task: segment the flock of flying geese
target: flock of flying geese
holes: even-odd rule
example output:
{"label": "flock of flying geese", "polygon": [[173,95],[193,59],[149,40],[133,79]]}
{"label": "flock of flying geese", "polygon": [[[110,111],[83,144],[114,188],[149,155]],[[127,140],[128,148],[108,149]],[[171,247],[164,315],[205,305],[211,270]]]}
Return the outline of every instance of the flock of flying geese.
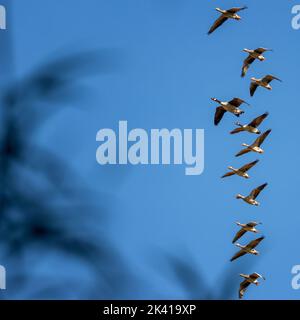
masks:
{"label": "flock of flying geese", "polygon": [[[251,144],[241,144],[245,148],[236,154],[236,158],[250,152],[261,154],[265,152],[261,146],[271,132],[271,129],[261,133],[259,127],[269,114],[266,112],[253,120],[248,124],[243,124],[236,122],[237,128],[229,133],[236,134],[242,132],[246,132],[259,135],[255,141]],[[258,255],[259,253],[255,248],[264,240],[264,236],[258,238],[250,242],[246,245],[241,245],[236,242],[247,232],[257,233],[259,232],[255,227],[261,223],[255,222],[251,222],[244,224],[238,222],[236,223],[240,228],[232,241],[240,250],[230,259],[233,261],[247,254]],[[214,124],[218,125],[222,119],[225,113],[230,113],[239,118],[244,112],[240,107],[243,104],[249,104],[240,98],[235,98],[230,101],[221,101],[215,98],[211,99],[218,104],[215,114],[214,120]],[[223,10],[217,7],[216,10],[221,13],[220,17],[215,21],[208,34],[212,33],[229,19],[238,20],[242,19],[237,13],[248,8],[242,7],[239,8],[232,8],[228,10]],[[273,50],[264,48],[258,48],[254,50],[243,49],[248,55],[243,64],[241,76],[245,77],[251,64],[256,60],[265,61],[264,53]],[[259,86],[272,91],[270,83],[274,80],[282,81],[273,75],[267,75],[262,78],[251,77],[250,96],[253,97]],[[239,299],[243,298],[245,292],[250,284],[258,285],[259,278],[266,279],[258,273],[254,273],[249,275],[245,274],[239,274],[244,280],[241,282],[239,290]],[[249,178],[248,171],[256,165],[260,160],[256,160],[241,167],[242,168],[227,167],[230,171],[222,176],[222,178],[229,177],[235,175],[247,179]],[[251,191],[249,195],[246,196],[239,194],[235,198],[241,199],[247,204],[255,206],[259,206],[260,203],[256,200],[259,195],[268,184],[264,183]]]}

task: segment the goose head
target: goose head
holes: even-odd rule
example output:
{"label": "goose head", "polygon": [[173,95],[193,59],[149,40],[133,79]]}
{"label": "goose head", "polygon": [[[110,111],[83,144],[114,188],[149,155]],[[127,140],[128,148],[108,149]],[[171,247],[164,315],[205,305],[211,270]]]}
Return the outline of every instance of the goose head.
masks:
{"label": "goose head", "polygon": [[228,166],[228,169],[234,171],[236,169],[232,167],[233,166]]}
{"label": "goose head", "polygon": [[254,77],[251,77],[251,81],[255,83],[259,81],[260,80]]}
{"label": "goose head", "polygon": [[211,98],[212,101],[216,102],[221,104],[221,101],[216,98]]}
{"label": "goose head", "polygon": [[240,127],[244,127],[243,126],[240,122],[236,122],[235,125]]}
{"label": "goose head", "polygon": [[247,147],[249,147],[249,145],[245,143],[243,143],[242,146]]}
{"label": "goose head", "polygon": [[236,197],[236,199],[244,199],[244,196],[240,194],[237,194]]}

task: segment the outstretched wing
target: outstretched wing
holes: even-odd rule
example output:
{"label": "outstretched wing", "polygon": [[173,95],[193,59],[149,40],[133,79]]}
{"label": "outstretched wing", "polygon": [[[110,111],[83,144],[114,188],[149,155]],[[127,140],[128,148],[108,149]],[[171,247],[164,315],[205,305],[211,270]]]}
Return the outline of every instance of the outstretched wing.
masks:
{"label": "outstretched wing", "polygon": [[253,249],[258,246],[260,242],[264,240],[265,237],[264,236],[259,238],[258,238],[250,242],[246,247],[249,249]]}
{"label": "outstretched wing", "polygon": [[237,157],[238,157],[245,154],[250,152],[251,150],[247,148],[244,149],[240,151],[240,152],[235,155]]}
{"label": "outstretched wing", "polygon": [[239,290],[239,299],[242,299],[246,290],[251,283],[249,281],[245,280],[242,282],[241,282]]}
{"label": "outstretched wing", "polygon": [[214,124],[217,125],[219,124],[223,117],[226,112],[226,110],[221,106],[217,107],[216,110],[214,120]]}
{"label": "outstretched wing", "polygon": [[239,169],[240,171],[245,173],[246,172],[249,170],[259,162],[259,160],[255,160],[257,161],[254,161],[245,165]]}
{"label": "outstretched wing", "polygon": [[250,90],[250,95],[253,96],[254,96],[254,94],[258,86],[256,83],[252,82],[251,81]]}
{"label": "outstretched wing", "polygon": [[276,77],[271,75],[269,75],[265,76],[262,80],[263,82],[268,83],[269,83],[274,80],[277,80],[281,82],[283,81],[281,80],[280,79]]}
{"label": "outstretched wing", "polygon": [[272,49],[270,49],[259,47],[261,48],[258,48],[254,50],[256,53],[261,54],[267,51],[272,51]]}
{"label": "outstretched wing", "polygon": [[226,21],[227,21],[228,17],[227,19],[224,15],[221,15],[214,23],[208,32],[208,34],[211,34],[212,33],[218,28]]}
{"label": "outstretched wing", "polygon": [[237,133],[245,131],[244,130],[244,129],[240,127],[238,128],[237,128],[230,132],[230,134],[236,134]]}
{"label": "outstretched wing", "polygon": [[244,235],[247,231],[242,228],[236,233],[236,234],[232,242],[233,243],[234,243]]}
{"label": "outstretched wing", "polygon": [[231,176],[236,174],[233,172],[229,172],[225,174],[220,178],[223,178]]}
{"label": "outstretched wing", "polygon": [[229,13],[236,13],[243,10],[248,9],[248,7],[246,6],[242,7],[235,7],[228,10],[226,11]]}
{"label": "outstretched wing", "polygon": [[238,108],[241,104],[245,103],[245,104],[249,105],[247,102],[239,98],[236,98],[232,99],[230,102],[229,100],[229,104],[234,106]]}
{"label": "outstretched wing", "polygon": [[265,113],[260,116],[256,118],[250,123],[249,123],[248,127],[249,126],[256,128],[262,123],[269,114],[267,111],[266,113]]}
{"label": "outstretched wing", "polygon": [[259,278],[261,278],[265,280],[265,277],[255,272],[256,273],[251,274],[250,277],[250,278],[255,280]]}
{"label": "outstretched wing", "polygon": [[254,199],[258,198],[257,197],[260,193],[268,184],[266,183],[262,185],[253,190],[252,191],[250,195],[250,197],[252,197]]}
{"label": "outstretched wing", "polygon": [[258,137],[255,141],[253,145],[256,146],[260,147],[265,140],[272,130],[270,129],[268,130]]}
{"label": "outstretched wing", "polygon": [[255,60],[255,58],[254,58],[249,55],[244,61],[242,69],[242,73],[241,75],[243,78],[246,74],[250,66]]}
{"label": "outstretched wing", "polygon": [[246,224],[248,225],[246,226],[251,227],[255,227],[260,223],[256,222],[250,222]]}
{"label": "outstretched wing", "polygon": [[239,258],[240,257],[244,256],[246,253],[246,251],[242,250],[239,251],[232,257],[230,261],[232,262],[233,261]]}

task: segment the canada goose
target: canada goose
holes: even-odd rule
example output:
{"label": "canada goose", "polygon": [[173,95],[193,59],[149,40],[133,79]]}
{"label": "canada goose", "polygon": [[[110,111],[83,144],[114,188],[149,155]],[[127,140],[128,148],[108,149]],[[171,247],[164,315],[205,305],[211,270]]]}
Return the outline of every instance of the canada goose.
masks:
{"label": "canada goose", "polygon": [[260,154],[264,153],[264,151],[261,147],[262,144],[272,130],[270,129],[269,129],[261,135],[255,140],[253,144],[250,145],[243,143],[242,146],[247,147],[236,154],[236,157],[243,155],[252,151]]}
{"label": "canada goose", "polygon": [[214,124],[217,125],[218,125],[221,120],[226,112],[229,112],[233,114],[238,117],[242,114],[244,113],[244,111],[240,109],[239,110],[240,105],[244,103],[248,105],[250,105],[248,103],[243,100],[239,98],[235,98],[232,100],[228,102],[223,102],[215,98],[211,98],[212,101],[216,102],[221,105],[220,106],[216,108],[215,116],[214,120]]}
{"label": "canada goose", "polygon": [[229,170],[233,170],[232,171],[225,174],[220,178],[223,178],[228,177],[233,175],[237,175],[244,178],[249,179],[250,177],[247,172],[249,170],[259,162],[259,160],[256,160],[256,161],[249,163],[238,169],[236,169],[231,166],[228,167]]}
{"label": "canada goose", "polygon": [[259,86],[263,87],[269,90],[272,90],[272,88],[270,84],[273,80],[277,80],[281,82],[283,81],[276,77],[271,75],[268,75],[263,78],[259,79],[258,79],[254,77],[251,78],[250,91],[250,95],[253,97],[256,90]]}
{"label": "canada goose", "polygon": [[248,53],[248,56],[244,61],[242,69],[242,73],[241,75],[243,78],[246,74],[250,66],[256,59],[262,61],[263,61],[266,59],[263,55],[264,52],[268,51],[272,51],[272,49],[260,48],[258,48],[254,50],[246,49],[242,50],[247,53]]}
{"label": "canada goose", "polygon": [[230,132],[230,134],[234,134],[245,131],[256,134],[260,134],[261,133],[259,129],[258,128],[261,123],[265,120],[268,115],[268,112],[266,112],[253,120],[253,121],[246,125],[243,125],[238,122],[234,123],[240,128],[237,128]]}
{"label": "canada goose", "polygon": [[244,7],[238,8],[232,8],[228,10],[223,10],[219,8],[216,8],[216,12],[217,11],[221,13],[221,16],[215,21],[213,25],[208,32],[208,34],[210,34],[212,33],[218,28],[226,21],[229,19],[240,20],[241,20],[241,17],[236,13],[238,12],[247,9],[247,8],[245,5]]}
{"label": "canada goose", "polygon": [[248,254],[259,255],[259,252],[253,248],[256,248],[263,239],[264,241],[265,236],[258,238],[250,242],[245,246],[238,244],[235,245],[241,249],[232,257],[230,261],[233,261],[244,255]]}
{"label": "canada goose", "polygon": [[251,232],[256,233],[260,232],[254,227],[262,223],[256,222],[250,222],[246,224],[242,224],[238,222],[236,222],[237,225],[241,227],[241,228],[236,234],[232,242],[233,243],[234,243],[242,237],[246,232]]}
{"label": "canada goose", "polygon": [[239,289],[239,298],[242,299],[246,290],[250,284],[260,285],[259,284],[258,279],[260,278],[264,280],[267,280],[263,276],[257,273],[254,273],[250,275],[240,274],[241,277],[245,279],[243,282],[241,282]]}
{"label": "canada goose", "polygon": [[235,197],[238,199],[242,199],[245,202],[251,205],[257,206],[261,205],[260,204],[256,199],[260,193],[268,184],[266,183],[262,185],[251,191],[250,195],[246,196],[244,196],[239,194]]}

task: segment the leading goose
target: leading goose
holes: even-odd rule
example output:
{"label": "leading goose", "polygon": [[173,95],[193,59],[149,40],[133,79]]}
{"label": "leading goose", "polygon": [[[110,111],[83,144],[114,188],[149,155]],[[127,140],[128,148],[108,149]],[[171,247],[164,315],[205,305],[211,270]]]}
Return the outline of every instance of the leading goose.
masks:
{"label": "leading goose", "polygon": [[250,133],[259,134],[261,133],[259,129],[258,128],[263,121],[265,120],[268,115],[268,112],[265,113],[256,118],[248,124],[247,125],[243,125],[238,122],[234,123],[240,128],[237,128],[230,132],[230,134],[234,134],[245,131]]}
{"label": "leading goose", "polygon": [[237,175],[244,178],[249,179],[250,177],[247,172],[248,171],[260,161],[258,160],[249,163],[238,169],[236,169],[231,166],[228,167],[229,170],[233,170],[232,171],[225,174],[220,178],[223,178],[228,177],[233,175]]}
{"label": "leading goose", "polygon": [[224,102],[219,100],[215,98],[211,98],[212,101],[217,102],[220,106],[216,108],[216,110],[214,120],[214,124],[217,125],[219,124],[223,117],[226,112],[229,112],[233,114],[238,117],[245,112],[238,107],[244,103],[248,105],[250,105],[248,103],[243,100],[239,98],[235,98],[228,102]]}
{"label": "leading goose", "polygon": [[268,75],[263,78],[259,79],[258,79],[254,77],[251,78],[250,91],[250,95],[253,97],[256,90],[259,86],[269,90],[272,90],[272,88],[270,84],[273,80],[276,80],[281,82],[283,81],[276,77],[271,75]]}
{"label": "leading goose", "polygon": [[261,205],[260,204],[256,199],[260,193],[268,184],[266,183],[260,186],[255,189],[254,188],[248,196],[244,196],[240,194],[239,193],[236,197],[237,199],[241,199],[245,202],[251,205],[257,206]]}
{"label": "leading goose", "polygon": [[236,13],[238,12],[247,9],[247,8],[245,5],[244,7],[236,8],[232,8],[227,10],[223,10],[219,8],[216,8],[216,12],[217,11],[221,13],[221,16],[215,21],[213,25],[208,32],[208,34],[211,34],[225,22],[229,19],[240,20],[241,20],[241,17]]}
{"label": "leading goose", "polygon": [[265,237],[263,236],[261,237],[256,239],[250,242],[245,246],[238,244],[235,245],[241,249],[232,257],[230,261],[233,261],[244,255],[248,254],[259,255],[259,252],[256,250],[255,249]]}
{"label": "leading goose", "polygon": [[236,222],[237,225],[241,227],[241,228],[236,234],[232,242],[233,243],[234,243],[242,237],[246,232],[251,232],[256,233],[260,232],[254,227],[262,223],[256,222],[250,222],[246,224],[241,224],[243,223]]}
{"label": "leading goose", "polygon": [[264,151],[261,147],[262,144],[267,137],[271,132],[273,130],[269,129],[261,135],[255,140],[253,144],[249,145],[244,143],[241,145],[247,147],[238,153],[237,152],[236,157],[243,155],[252,151],[260,154],[264,153]]}
{"label": "leading goose", "polygon": [[259,284],[258,279],[260,278],[264,280],[267,280],[263,276],[257,273],[252,273],[251,275],[241,274],[240,275],[241,277],[245,279],[240,283],[239,292],[239,298],[242,299],[246,290],[250,284],[255,284],[257,287]]}
{"label": "leading goose", "polygon": [[254,50],[246,49],[242,50],[247,53],[248,53],[248,57],[244,60],[241,77],[242,76],[243,78],[246,74],[251,64],[256,60],[263,61],[266,59],[263,55],[264,52],[268,51],[272,51],[272,49],[260,48],[258,48]]}

